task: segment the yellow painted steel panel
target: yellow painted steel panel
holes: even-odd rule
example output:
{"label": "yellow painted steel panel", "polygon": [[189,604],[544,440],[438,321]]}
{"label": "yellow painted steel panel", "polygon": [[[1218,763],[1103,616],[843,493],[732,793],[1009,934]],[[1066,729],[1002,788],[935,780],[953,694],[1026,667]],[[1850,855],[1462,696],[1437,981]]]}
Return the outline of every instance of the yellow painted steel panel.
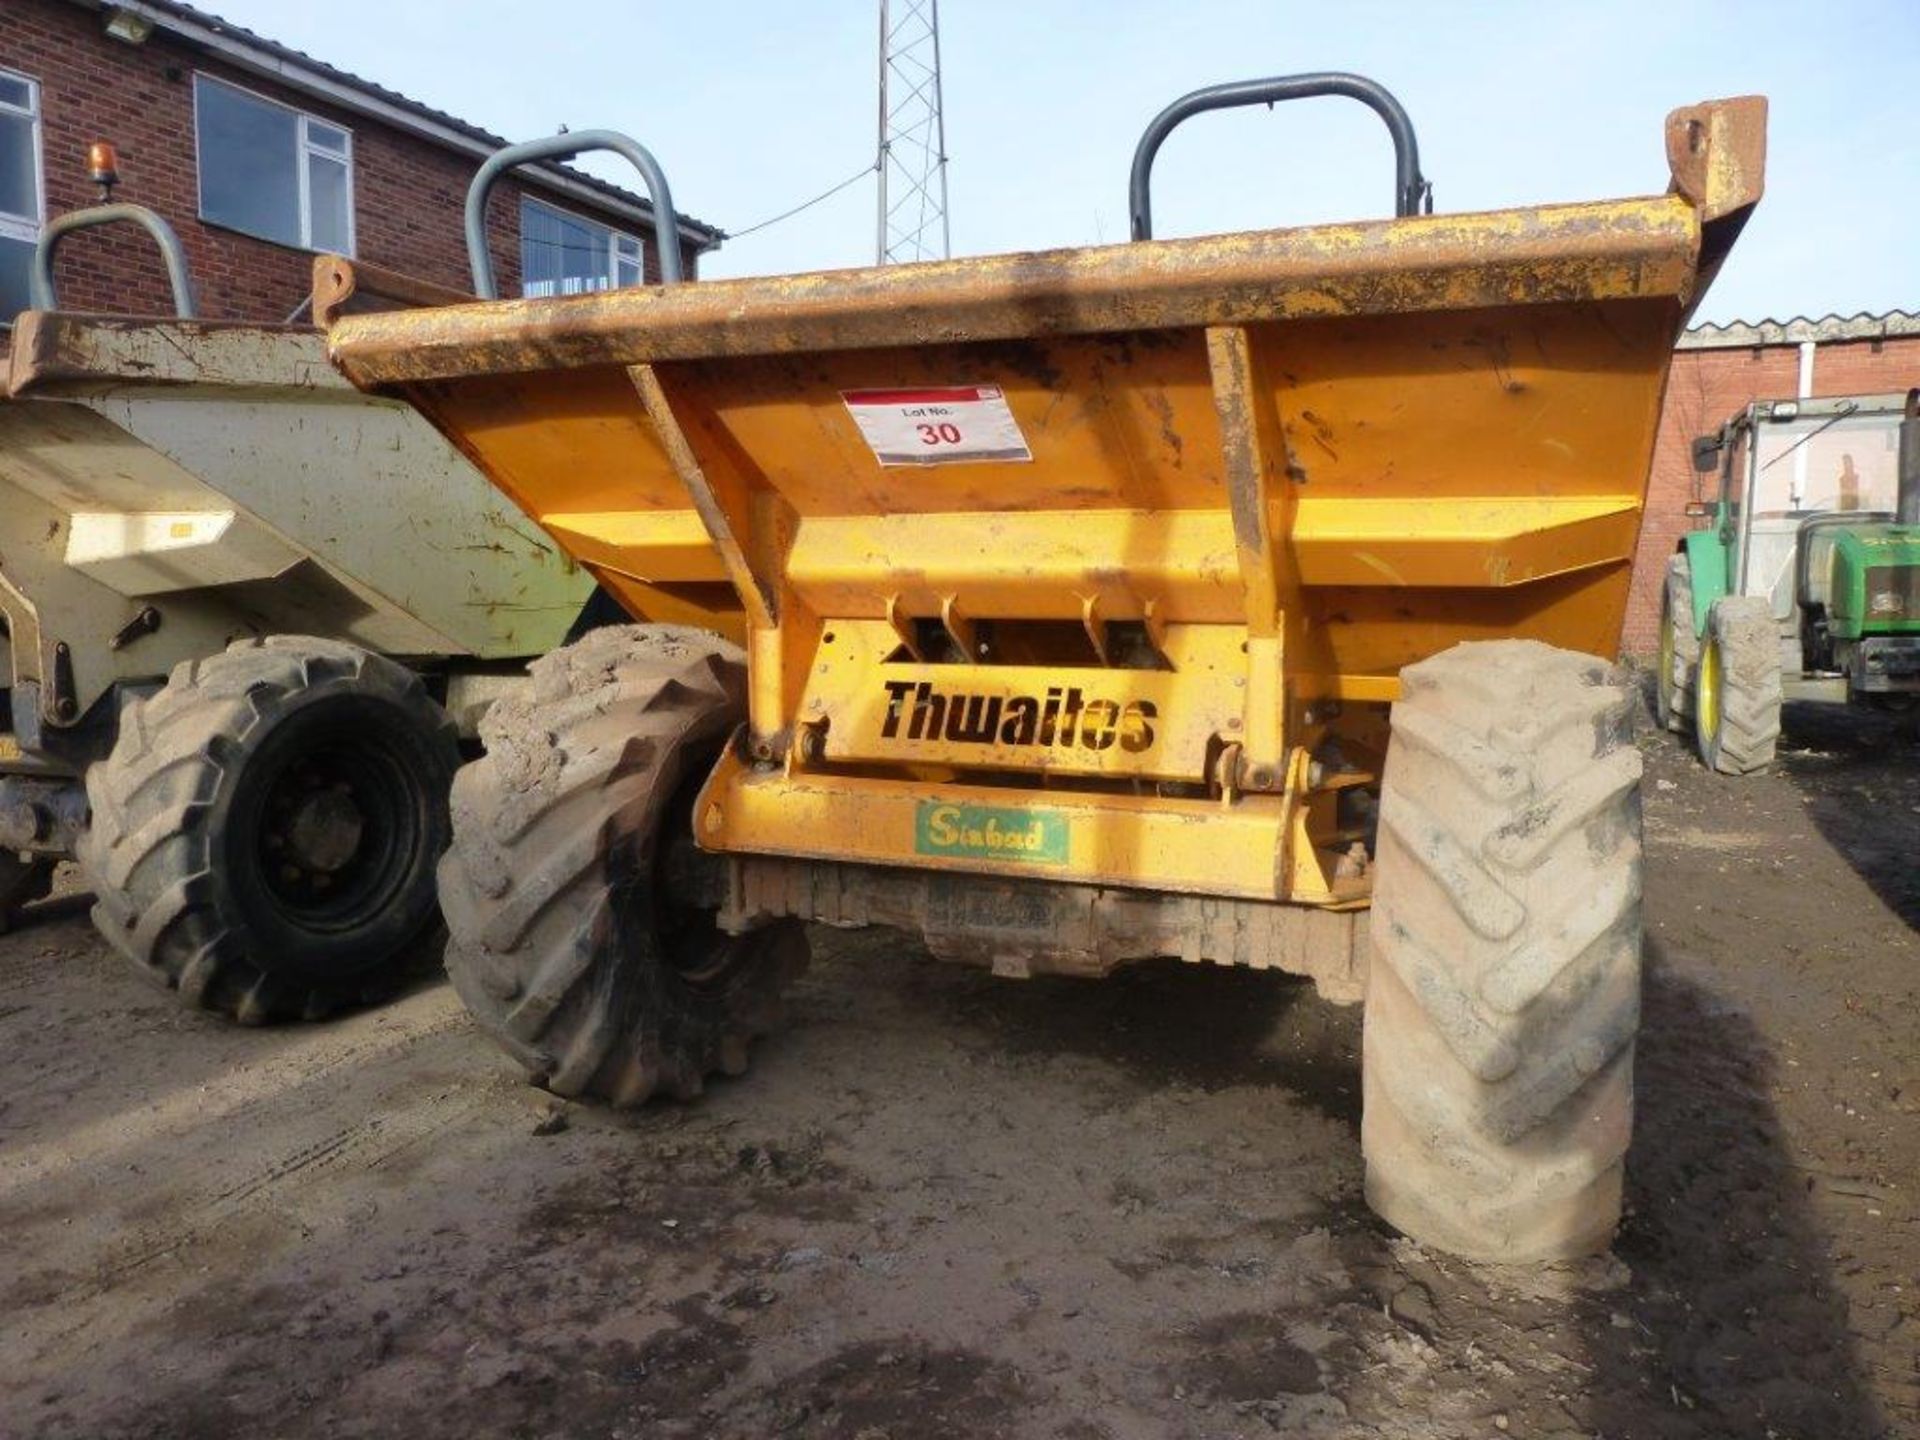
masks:
{"label": "yellow painted steel panel", "polygon": [[1225,627],[1184,627],[1167,639],[1167,669],[1129,670],[1082,665],[1004,663],[978,666],[916,663],[892,657],[900,644],[886,625],[835,625],[816,652],[799,712],[800,723],[827,721],[821,754],[828,762],[948,766],[965,770],[1027,770],[1060,775],[1107,775],[1205,781],[1215,738],[1240,730],[1245,693],[1239,632]]}
{"label": "yellow painted steel panel", "polygon": [[1229,808],[1216,801],[983,786],[945,781],[878,780],[836,773],[809,774],[753,769],[729,752],[706,785],[696,806],[696,839],[708,850],[818,858],[1265,899],[1282,897],[1279,862],[1289,812],[1277,797],[1250,797]]}
{"label": "yellow painted steel panel", "polygon": [[[1379,765],[1378,702],[1394,698],[1400,668],[1466,640],[1519,636],[1604,655],[1616,648],[1672,341],[1759,195],[1764,104],[1735,100],[1676,112],[1668,121],[1670,192],[1661,196],[345,317],[331,331],[334,359],[358,383],[409,395],[640,615],[715,615],[725,579],[750,656],[748,732],[710,785],[701,841],[720,848],[1246,895],[1354,904],[1365,884],[1335,789],[1368,783]],[[1041,742],[1019,700],[1053,693],[1071,742]],[[1330,738],[1365,762],[1328,768],[1309,753]]]}
{"label": "yellow painted steel panel", "polygon": [[[946,593],[980,614],[1071,615],[1087,593],[1124,615],[1155,597],[1167,618],[1224,622],[1245,618],[1226,512],[1220,435],[1200,335],[1141,334],[710,361],[660,367],[695,451],[749,466],[751,481],[793,518],[786,579],[820,615],[874,616],[891,594],[916,613],[933,613]],[[1273,502],[1282,573],[1300,586],[1480,588],[1586,571],[1603,651],[1616,642],[1640,500],[1679,299],[1662,302],[1557,303],[1457,314],[1321,319],[1251,329],[1256,375],[1284,438],[1290,507]],[[700,523],[624,373],[574,369],[422,386],[429,408],[524,507],[568,530],[583,562],[651,582],[725,578],[681,543]],[[889,470],[866,447],[840,395],[852,389],[959,381],[1000,385],[1034,460]],[[1407,654],[1406,644],[1378,628],[1417,628],[1424,646],[1452,643],[1432,620],[1451,606],[1422,603],[1417,617],[1371,606],[1363,628],[1343,604],[1337,630],[1311,640],[1297,624],[1290,637],[1298,660],[1314,673],[1369,673],[1371,653]],[[1454,639],[1479,628],[1464,616]]]}
{"label": "yellow painted steel panel", "polygon": [[654,582],[727,582],[727,573],[699,516],[691,509],[644,512],[625,510],[578,513],[549,513],[545,518],[546,529],[581,563],[625,573],[634,578]]}
{"label": "yellow painted steel panel", "polygon": [[960,338],[992,342],[1065,334],[1118,334],[1315,317],[1461,312],[1507,304],[1583,298],[1607,302],[1690,293],[1702,234],[1697,206],[1681,193],[1663,196],[1331,225],[794,275],[634,288],[576,296],[344,316],[332,326],[335,360],[357,385],[376,386],[491,374],[770,355],[818,356],[879,345],[938,346]]}

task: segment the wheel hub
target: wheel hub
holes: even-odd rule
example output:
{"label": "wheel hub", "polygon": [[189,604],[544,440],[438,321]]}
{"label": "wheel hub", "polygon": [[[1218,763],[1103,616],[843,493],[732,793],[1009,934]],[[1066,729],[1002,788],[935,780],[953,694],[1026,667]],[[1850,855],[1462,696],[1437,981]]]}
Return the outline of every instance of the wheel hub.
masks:
{"label": "wheel hub", "polygon": [[296,804],[285,832],[287,858],[301,869],[332,875],[346,866],[358,851],[366,821],[345,783],[303,796]]}
{"label": "wheel hub", "polygon": [[1717,738],[1720,724],[1720,681],[1721,659],[1717,639],[1710,639],[1701,656],[1696,691],[1696,706],[1698,717],[1700,738],[1709,744]]}

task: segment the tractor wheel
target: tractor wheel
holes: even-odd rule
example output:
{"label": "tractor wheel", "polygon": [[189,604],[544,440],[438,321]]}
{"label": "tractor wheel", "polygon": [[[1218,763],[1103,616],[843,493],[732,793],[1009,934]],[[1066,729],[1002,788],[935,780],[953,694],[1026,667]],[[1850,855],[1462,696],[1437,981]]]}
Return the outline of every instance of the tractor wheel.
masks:
{"label": "tractor wheel", "polygon": [[144,973],[177,991],[184,1002],[253,1024],[320,1015],[384,996],[437,917],[433,869],[449,838],[447,792],[460,759],[453,725],[413,671],[346,643],[312,637],[284,636],[239,642],[214,657],[181,664],[158,693],[127,708],[113,752],[86,775],[92,819],[77,855],[96,896],[93,917],[102,934]]}
{"label": "tractor wheel", "polygon": [[1736,596],[1719,599],[1712,607],[1699,666],[1695,710],[1695,737],[1700,756],[1710,769],[1732,776],[1761,772],[1773,761],[1780,730],[1782,687],[1778,628],[1765,598]]}
{"label": "tractor wheel", "polygon": [[600,629],[531,665],[528,691],[498,701],[481,724],[487,754],[461,771],[453,787],[454,842],[440,868],[440,892],[451,935],[446,964],[458,993],[481,1026],[543,1086],[566,1097],[595,1096],[621,1106],[638,1105],[657,1092],[691,1099],[713,1071],[744,1071],[749,1042],[776,1024],[780,992],[807,962],[804,932],[787,920],[743,935],[726,935],[714,922],[718,893],[702,893],[690,819],[697,790],[744,714],[744,661],[739,649],[703,630],[631,625]]}
{"label": "tractor wheel", "polygon": [[1641,918],[1640,757],[1630,737],[1634,695],[1625,676],[1603,661],[1529,641],[1463,644],[1403,671],[1383,785],[1363,1036],[1363,1144],[1368,1204],[1389,1223],[1423,1244],[1473,1258],[1518,1263],[1571,1257],[1605,1248],[1616,1226],[1632,1112],[1631,1066],[1639,1012]]}
{"label": "tractor wheel", "polygon": [[1683,734],[1693,726],[1694,696],[1701,646],[1693,625],[1690,565],[1686,554],[1677,554],[1669,560],[1663,587],[1660,619],[1658,667],[1656,677],[1656,710],[1658,720],[1667,730]]}

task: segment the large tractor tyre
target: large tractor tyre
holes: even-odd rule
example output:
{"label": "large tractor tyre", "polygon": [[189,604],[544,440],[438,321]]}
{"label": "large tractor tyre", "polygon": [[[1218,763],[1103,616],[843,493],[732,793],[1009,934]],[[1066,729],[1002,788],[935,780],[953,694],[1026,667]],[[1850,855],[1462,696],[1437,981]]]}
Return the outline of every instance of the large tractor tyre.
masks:
{"label": "large tractor tyre", "polygon": [[1368,1203],[1389,1223],[1424,1245],[1482,1260],[1531,1264],[1604,1249],[1617,1224],[1632,1111],[1631,1067],[1639,1013],[1641,920],[1640,757],[1630,737],[1635,695],[1624,675],[1603,661],[1529,641],[1463,644],[1403,671],[1383,785],[1363,1037],[1363,1145]]}
{"label": "large tractor tyre", "polygon": [[1723,597],[1713,604],[1700,659],[1695,706],[1695,737],[1700,756],[1709,768],[1725,775],[1747,775],[1764,770],[1774,760],[1781,723],[1782,689],[1779,630],[1765,598],[1756,597]]}
{"label": "large tractor tyre", "polygon": [[127,708],[112,753],[86,774],[92,818],[77,855],[96,896],[93,916],[100,932],[144,973],[177,991],[184,1002],[253,1024],[319,1016],[386,996],[438,919],[433,871],[451,836],[446,799],[460,757],[454,725],[410,669],[346,643],[313,637],[281,636],[237,643],[219,655],[180,664],[160,692]]}
{"label": "large tractor tyre", "polygon": [[692,808],[699,787],[744,714],[744,661],[739,649],[701,629],[629,625],[600,629],[532,664],[528,690],[497,702],[480,726],[487,754],[460,771],[453,788],[454,842],[440,867],[440,891],[450,933],[446,964],[457,991],[478,1023],[544,1087],[567,1097],[595,1096],[624,1108],[660,1093],[692,1099],[714,1071],[742,1073],[750,1041],[777,1024],[781,992],[808,960],[804,932],[787,920],[741,935],[726,935],[715,924],[716,893],[702,893],[692,852]]}
{"label": "large tractor tyre", "polygon": [[1695,689],[1701,649],[1699,636],[1694,628],[1690,564],[1685,553],[1670,558],[1664,579],[1659,627],[1659,649],[1656,678],[1656,711],[1659,722],[1670,731],[1683,734],[1692,729],[1695,709]]}

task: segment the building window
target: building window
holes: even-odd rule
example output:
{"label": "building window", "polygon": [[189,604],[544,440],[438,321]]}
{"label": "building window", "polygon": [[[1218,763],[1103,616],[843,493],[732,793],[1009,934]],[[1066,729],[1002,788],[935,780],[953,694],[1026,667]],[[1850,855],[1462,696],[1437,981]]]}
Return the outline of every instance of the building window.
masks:
{"label": "building window", "polygon": [[521,217],[522,294],[529,297],[569,295],[636,285],[643,283],[642,243],[637,237],[557,209],[530,198],[522,198]]}
{"label": "building window", "polygon": [[200,74],[194,78],[200,215],[204,221],[285,245],[349,255],[353,254],[352,158],[351,135],[348,130]]}
{"label": "building window", "polygon": [[0,69],[0,331],[10,327],[16,313],[28,307],[31,262],[43,220],[44,208],[38,83],[23,76]]}

